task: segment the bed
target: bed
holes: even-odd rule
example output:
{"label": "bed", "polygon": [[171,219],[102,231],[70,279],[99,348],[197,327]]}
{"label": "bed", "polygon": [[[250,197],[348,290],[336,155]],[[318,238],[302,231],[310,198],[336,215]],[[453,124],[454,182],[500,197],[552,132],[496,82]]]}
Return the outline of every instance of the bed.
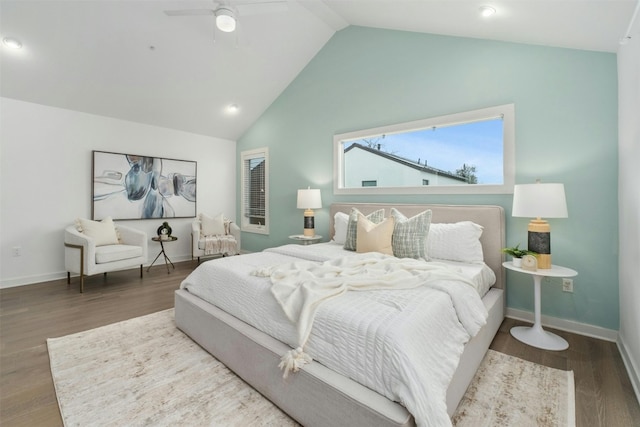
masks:
{"label": "bed", "polygon": [[[415,418],[403,405],[342,373],[315,360],[285,379],[277,367],[283,354],[291,350],[292,344],[286,344],[260,329],[268,330],[251,318],[243,320],[229,313],[229,300],[241,301],[241,305],[256,297],[235,284],[236,278],[230,276],[225,295],[240,292],[225,299],[222,294],[208,299],[212,302],[218,301],[222,309],[202,298],[195,287],[191,290],[184,283],[175,295],[176,325],[195,341],[301,424],[308,426],[409,426],[417,424]],[[503,256],[500,250],[505,244],[504,211],[498,206],[468,205],[407,205],[345,203],[331,205],[329,236],[334,237],[336,230],[334,219],[339,211],[348,215],[354,207],[365,215],[383,209],[387,218],[394,207],[408,217],[430,210],[432,228],[436,224],[453,224],[468,220],[483,227],[480,239],[485,267],[491,270],[495,282],[481,299],[487,313],[486,324],[466,343],[446,391],[446,411],[450,415],[454,412],[498,329],[504,317],[505,303],[505,276],[501,265]],[[302,246],[287,245],[249,256],[230,257],[222,262],[230,263],[228,269],[243,273],[262,264],[277,264],[289,259],[319,262],[333,258],[337,245],[327,244],[309,246],[310,257],[298,255]],[[196,277],[204,266],[220,268],[223,264],[213,264],[222,260],[206,262],[192,273]]]}

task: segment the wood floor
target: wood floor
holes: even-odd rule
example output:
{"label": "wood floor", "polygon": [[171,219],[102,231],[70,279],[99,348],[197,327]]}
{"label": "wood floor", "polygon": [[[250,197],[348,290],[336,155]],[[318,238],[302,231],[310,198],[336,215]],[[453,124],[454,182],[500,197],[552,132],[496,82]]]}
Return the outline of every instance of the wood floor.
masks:
{"label": "wood floor", "polygon": [[[69,289],[63,280],[0,290],[0,423],[3,427],[16,426],[62,426],[49,366],[46,338],[62,336],[143,315],[173,307],[173,292],[197,264],[183,261],[168,275],[164,266],[153,267],[141,280],[137,270],[111,273],[105,278],[99,275],[85,279],[85,292],[80,295],[78,279],[73,280]],[[521,343],[510,336],[509,328],[522,323],[506,318],[492,344],[494,350],[554,368],[574,371],[576,391],[576,419],[578,427],[613,427],[640,426],[640,409],[618,350],[614,343],[558,331],[554,331],[569,341],[569,350],[557,352],[539,350]]]}

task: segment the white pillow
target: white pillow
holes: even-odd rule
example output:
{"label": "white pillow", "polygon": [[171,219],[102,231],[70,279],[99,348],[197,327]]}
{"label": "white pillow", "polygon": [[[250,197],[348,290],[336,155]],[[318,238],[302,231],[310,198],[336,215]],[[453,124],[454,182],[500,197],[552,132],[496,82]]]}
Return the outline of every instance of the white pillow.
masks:
{"label": "white pillow", "polygon": [[217,235],[225,235],[224,217],[222,213],[221,213],[214,218],[209,217],[205,214],[200,214],[201,227],[201,231],[204,236]]}
{"label": "white pillow", "polygon": [[389,255],[393,255],[392,242],[392,238],[395,222],[393,217],[386,218],[381,223],[376,223],[369,220],[362,214],[358,213],[356,242],[356,252],[360,253],[371,252],[377,252]]}
{"label": "white pillow", "polygon": [[349,218],[349,215],[343,212],[337,212],[334,217],[334,233],[333,242],[340,244],[344,244],[346,240],[347,230]]}
{"label": "white pillow", "polygon": [[470,221],[464,221],[456,223],[432,223],[430,227],[427,239],[427,254],[429,258],[433,258],[471,263],[480,263],[484,262],[482,247],[479,239],[483,231],[483,227]]}
{"label": "white pillow", "polygon": [[111,217],[105,217],[101,222],[80,218],[76,219],[76,228],[84,234],[94,239],[96,246],[119,244],[119,241],[116,229]]}

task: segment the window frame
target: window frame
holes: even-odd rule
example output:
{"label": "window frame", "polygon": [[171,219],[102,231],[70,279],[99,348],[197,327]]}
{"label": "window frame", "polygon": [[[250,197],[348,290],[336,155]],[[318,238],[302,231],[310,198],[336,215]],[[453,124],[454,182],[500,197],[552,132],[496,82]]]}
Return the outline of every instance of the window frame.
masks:
{"label": "window frame", "polygon": [[[515,108],[513,103],[503,105],[402,123],[334,135],[333,140],[334,161],[333,163],[334,195],[418,194],[512,194],[515,181]],[[503,184],[444,185],[430,186],[384,187],[356,187],[348,188],[344,187],[344,142],[386,134],[405,132],[434,127],[447,126],[491,119],[502,116],[503,122]]]}
{"label": "window frame", "polygon": [[[269,226],[270,222],[269,217],[269,154],[268,147],[254,149],[241,152],[241,219],[241,231],[260,234],[269,234]],[[249,220],[248,212],[249,208],[246,201],[250,198],[247,193],[249,185],[247,173],[246,163],[254,159],[258,159],[264,157],[264,211],[265,213],[263,225],[251,224]]]}

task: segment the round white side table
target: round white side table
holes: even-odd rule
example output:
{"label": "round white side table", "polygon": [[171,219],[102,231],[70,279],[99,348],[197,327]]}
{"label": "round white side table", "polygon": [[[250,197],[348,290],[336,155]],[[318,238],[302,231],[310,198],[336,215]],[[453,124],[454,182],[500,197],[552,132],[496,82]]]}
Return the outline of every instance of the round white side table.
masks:
{"label": "round white side table", "polygon": [[301,235],[290,235],[289,238],[303,245],[307,245],[312,244],[319,242],[322,238],[322,236],[320,235],[309,236]]}
{"label": "round white side table", "polygon": [[512,262],[504,262],[503,266],[508,269],[517,272],[532,275],[534,284],[534,325],[531,327],[519,326],[511,328],[510,332],[512,336],[522,342],[535,347],[547,350],[558,351],[564,350],[569,347],[568,342],[560,336],[544,330],[541,324],[541,285],[543,277],[575,277],[578,273],[574,270],[556,265],[552,265],[551,269],[538,269],[533,271],[514,266]]}

